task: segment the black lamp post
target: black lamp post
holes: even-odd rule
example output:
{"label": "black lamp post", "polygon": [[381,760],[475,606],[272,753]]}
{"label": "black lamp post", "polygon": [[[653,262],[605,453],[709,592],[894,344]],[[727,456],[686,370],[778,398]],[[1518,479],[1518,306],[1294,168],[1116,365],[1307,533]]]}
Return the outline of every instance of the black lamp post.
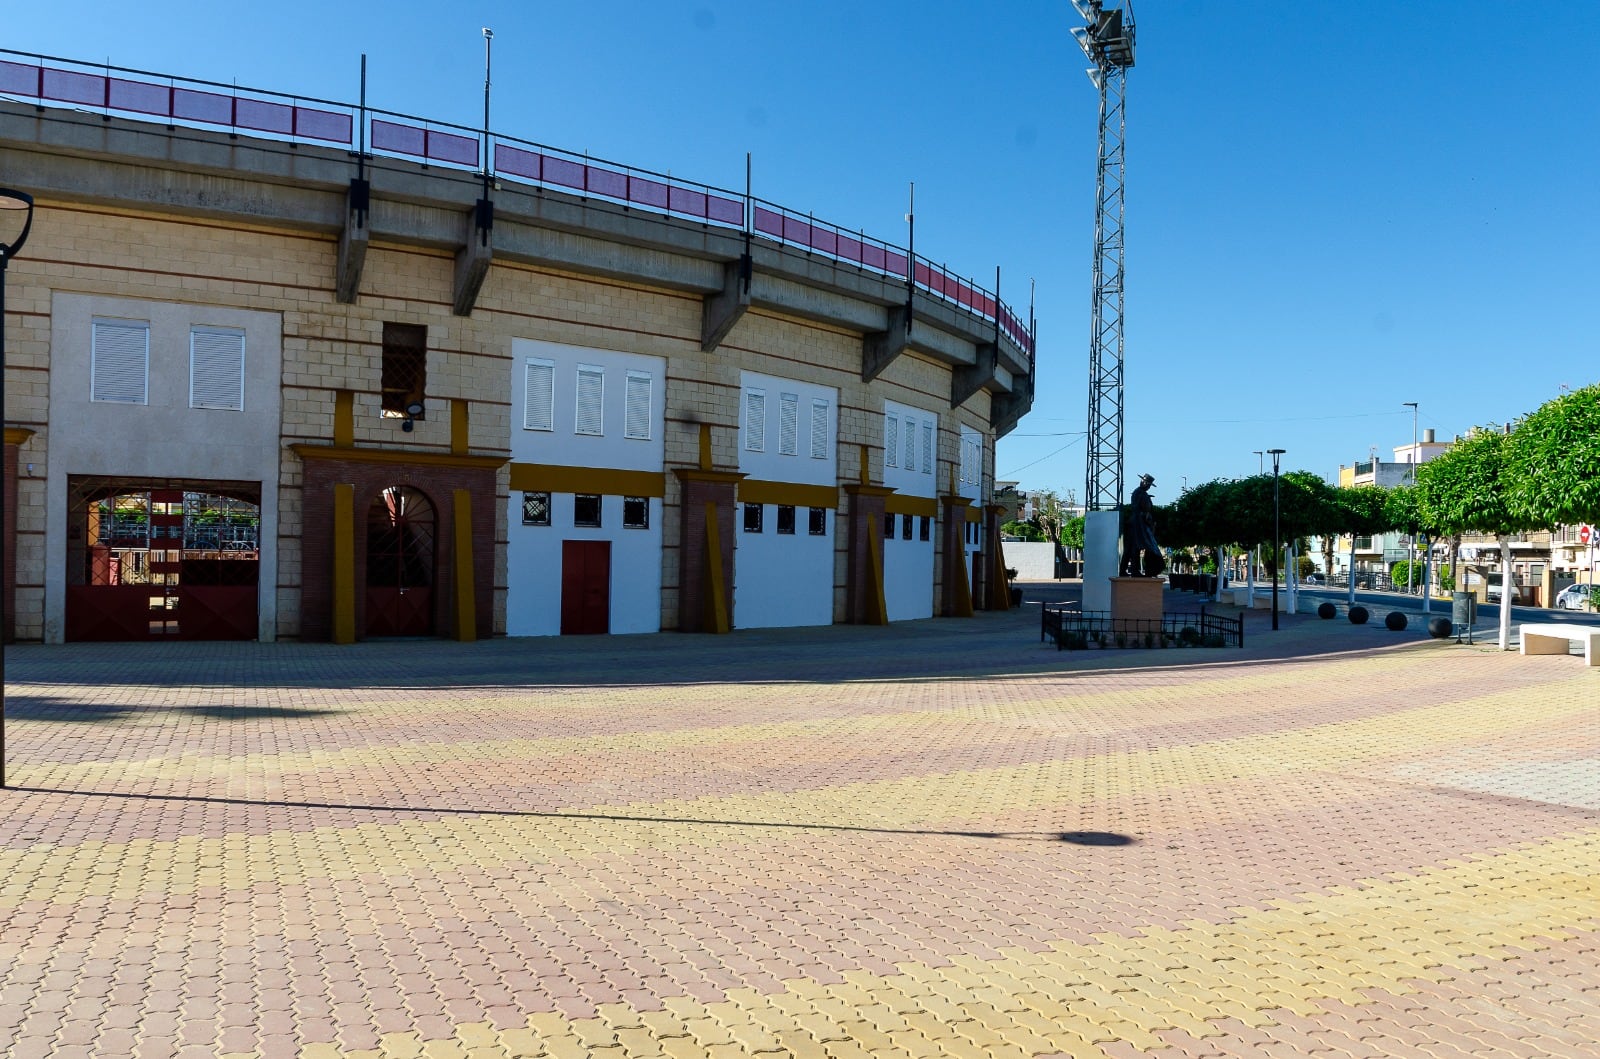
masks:
{"label": "black lamp post", "polygon": [[1278,575],[1282,557],[1279,551],[1281,541],[1279,479],[1281,455],[1285,453],[1285,449],[1271,449],[1266,451],[1273,456],[1274,506],[1274,544],[1275,566],[1272,590],[1272,627],[1274,631],[1279,629],[1278,593]]}
{"label": "black lamp post", "polygon": [[[22,215],[21,231],[9,242],[0,242],[0,434],[4,429],[5,386],[4,381],[5,341],[5,287],[6,271],[10,261],[26,242],[31,226],[34,205],[32,195],[0,187],[0,234],[8,233],[13,223],[10,219],[18,213]],[[4,490],[0,487],[0,789],[6,789],[5,755],[4,644],[11,634],[10,594],[2,576],[6,565],[7,526]]]}

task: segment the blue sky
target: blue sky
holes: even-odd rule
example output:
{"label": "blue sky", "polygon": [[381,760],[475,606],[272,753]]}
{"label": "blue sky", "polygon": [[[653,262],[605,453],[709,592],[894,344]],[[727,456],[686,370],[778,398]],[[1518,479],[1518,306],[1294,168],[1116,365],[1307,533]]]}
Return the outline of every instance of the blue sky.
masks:
{"label": "blue sky", "polygon": [[[1528,412],[1560,391],[1600,382],[1600,4],[1592,0],[1360,2],[1141,0],[1138,64],[1129,74],[1125,477],[1154,473],[1160,499],[1206,479],[1255,473],[1254,449],[1285,448],[1284,466],[1332,476],[1339,466],[1411,441],[1410,400],[1442,438]],[[1079,20],[1066,0],[1022,0],[986,5],[930,0],[549,4],[459,3],[205,5],[150,0],[140,5],[81,2],[69,20],[47,5],[10,5],[6,47],[339,100],[356,99],[360,54],[368,54],[371,105],[470,125],[482,119],[482,25],[495,28],[493,127],[510,134],[731,188],[742,188],[748,150],[758,196],[903,244],[908,182],[916,182],[917,250],[987,285],[1000,265],[1003,296],[1025,310],[1029,280],[1036,281],[1040,342],[1039,390],[1033,411],[999,447],[996,472],[1030,486],[1083,495],[1097,99],[1068,31]]]}

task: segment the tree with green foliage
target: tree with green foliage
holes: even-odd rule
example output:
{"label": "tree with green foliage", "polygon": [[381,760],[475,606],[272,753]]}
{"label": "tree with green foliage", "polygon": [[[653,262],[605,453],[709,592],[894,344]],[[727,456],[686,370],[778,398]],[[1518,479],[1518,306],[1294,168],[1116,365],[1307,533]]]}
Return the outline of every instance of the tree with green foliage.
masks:
{"label": "tree with green foliage", "polygon": [[1600,523],[1600,383],[1556,397],[1522,420],[1512,435],[1506,458],[1514,480],[1507,499],[1510,507],[1521,520],[1542,528],[1583,523]]}
{"label": "tree with green foliage", "polygon": [[1009,521],[1001,525],[1001,531],[1003,535],[1018,538],[1023,541],[1032,542],[1037,542],[1045,539],[1042,531],[1030,521]]}
{"label": "tree with green foliage", "polygon": [[1080,550],[1084,547],[1084,529],[1085,519],[1081,515],[1067,518],[1062,525],[1060,539],[1064,547]]}
{"label": "tree with green foliage", "polygon": [[1421,519],[1450,536],[1474,531],[1494,535],[1499,545],[1504,591],[1500,607],[1499,644],[1502,650],[1509,649],[1512,594],[1510,576],[1512,568],[1510,536],[1541,527],[1526,505],[1513,498],[1517,487],[1512,436],[1492,427],[1475,430],[1432,461],[1421,465],[1417,471],[1417,491]]}
{"label": "tree with green foliage", "polygon": [[1335,508],[1335,533],[1350,536],[1348,600],[1352,606],[1355,602],[1355,543],[1357,537],[1375,535],[1390,528],[1388,505],[1389,489],[1372,485],[1362,485],[1333,489],[1332,502]]}

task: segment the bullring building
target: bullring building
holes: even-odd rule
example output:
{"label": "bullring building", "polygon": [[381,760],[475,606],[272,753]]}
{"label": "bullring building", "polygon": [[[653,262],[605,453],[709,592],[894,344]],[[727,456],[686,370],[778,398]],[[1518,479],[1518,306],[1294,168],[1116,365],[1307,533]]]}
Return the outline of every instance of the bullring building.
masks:
{"label": "bullring building", "polygon": [[994,444],[1031,406],[1034,371],[1033,325],[982,284],[954,276],[901,248],[755,197],[492,135],[367,109],[0,52],[0,183],[35,197],[30,239],[8,268],[5,327],[5,635],[23,640],[480,638],[890,622],[1006,605],[992,488]]}

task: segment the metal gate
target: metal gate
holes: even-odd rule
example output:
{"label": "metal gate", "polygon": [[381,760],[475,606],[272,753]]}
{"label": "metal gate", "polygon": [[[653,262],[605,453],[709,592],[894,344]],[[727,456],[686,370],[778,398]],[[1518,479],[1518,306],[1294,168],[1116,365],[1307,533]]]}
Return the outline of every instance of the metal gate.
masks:
{"label": "metal gate", "polygon": [[437,520],[434,505],[424,493],[410,486],[390,486],[377,496],[368,510],[366,565],[366,635],[370,637],[427,636],[434,634],[434,579]]}
{"label": "metal gate", "polygon": [[260,544],[259,484],[235,482],[119,479],[69,475],[68,535],[64,637],[68,642],[150,640],[248,640],[257,638]]}

